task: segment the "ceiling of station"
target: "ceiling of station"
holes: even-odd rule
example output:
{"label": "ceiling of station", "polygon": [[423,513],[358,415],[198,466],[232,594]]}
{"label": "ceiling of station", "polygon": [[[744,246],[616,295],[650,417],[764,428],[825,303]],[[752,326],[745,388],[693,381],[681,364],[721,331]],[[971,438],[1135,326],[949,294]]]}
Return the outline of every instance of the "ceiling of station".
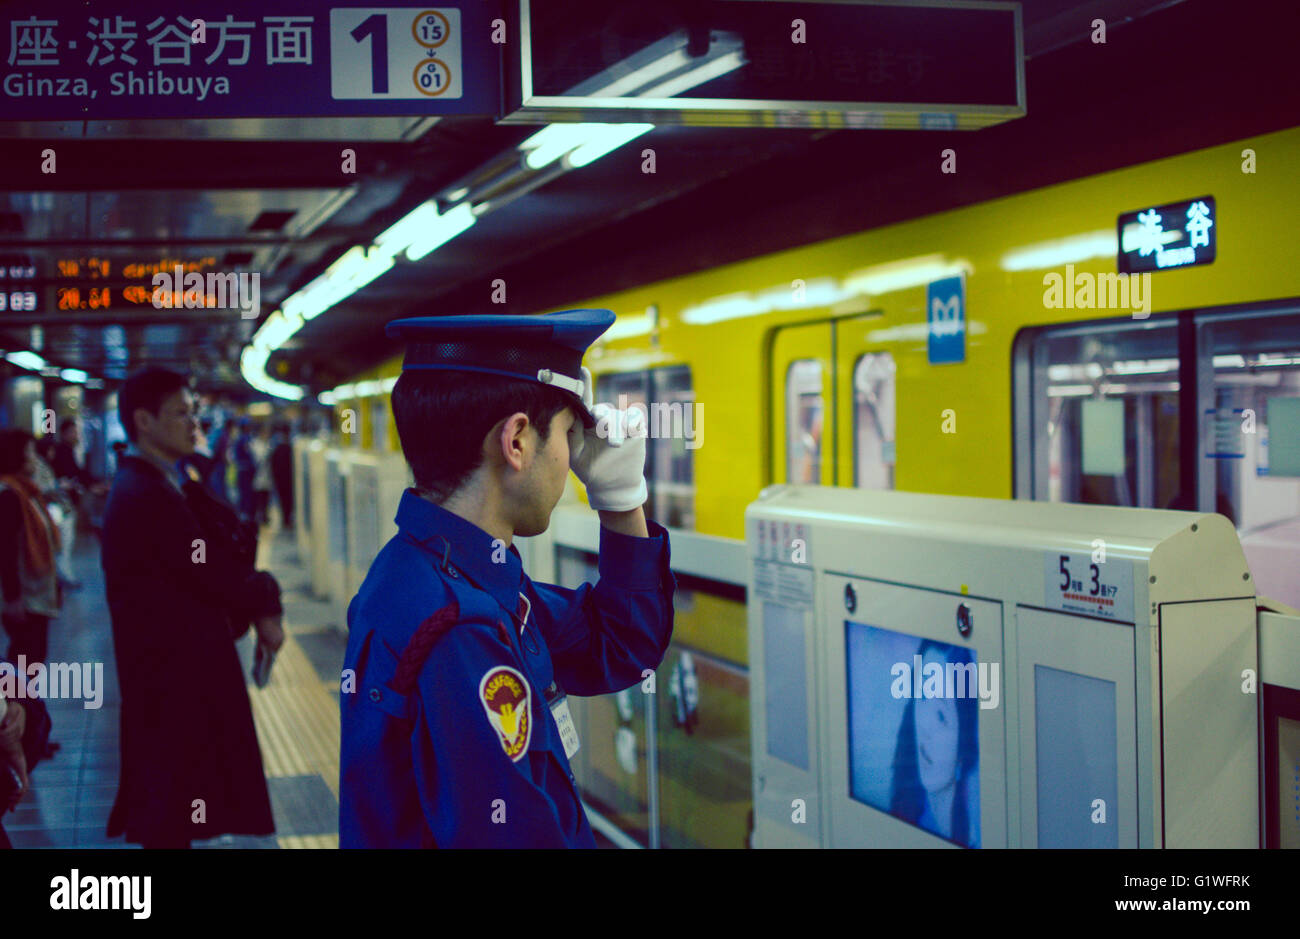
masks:
{"label": "ceiling of station", "polygon": [[[271,364],[276,377],[326,389],[398,351],[382,334],[382,324],[399,316],[534,311],[669,276],[1300,123],[1300,80],[1287,72],[1286,30],[1269,29],[1268,11],[1217,1],[1025,0],[1023,8],[1029,116],[978,132],[660,127],[628,147],[516,198],[419,262],[403,263],[306,325]],[[29,260],[70,309],[0,312],[0,350],[36,350],[53,365],[80,368],[111,382],[148,362],[190,369],[206,386],[248,393],[238,374],[238,352],[262,318],[354,244],[367,243],[397,219],[530,136],[537,127],[497,125],[485,117],[154,122],[0,122],[0,256],[7,265]],[[260,275],[260,312],[248,318],[231,311],[138,308],[100,313],[90,304],[91,290],[128,288],[127,266],[166,262]],[[957,176],[940,178],[935,155],[944,145],[962,148]],[[1090,22],[1107,19],[1107,45],[1089,44]],[[640,172],[641,148],[656,150],[656,173]],[[507,303],[491,304],[492,280],[506,280]],[[56,151],[57,173],[40,172],[46,149]],[[1208,55],[1189,55],[1211,35]]]}

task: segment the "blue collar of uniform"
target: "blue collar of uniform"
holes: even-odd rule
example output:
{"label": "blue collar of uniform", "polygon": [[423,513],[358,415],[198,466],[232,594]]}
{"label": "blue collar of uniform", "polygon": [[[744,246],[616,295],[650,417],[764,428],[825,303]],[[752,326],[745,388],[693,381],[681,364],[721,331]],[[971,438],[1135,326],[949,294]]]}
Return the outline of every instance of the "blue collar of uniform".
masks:
{"label": "blue collar of uniform", "polygon": [[[514,546],[504,550],[496,546],[491,535],[470,522],[422,497],[413,489],[407,489],[402,495],[395,520],[400,531],[409,536],[430,554],[435,567],[442,568],[445,560],[475,584],[489,593],[508,611],[516,611],[523,575],[522,562]],[[494,556],[499,559],[504,557],[504,562],[494,562]]]}

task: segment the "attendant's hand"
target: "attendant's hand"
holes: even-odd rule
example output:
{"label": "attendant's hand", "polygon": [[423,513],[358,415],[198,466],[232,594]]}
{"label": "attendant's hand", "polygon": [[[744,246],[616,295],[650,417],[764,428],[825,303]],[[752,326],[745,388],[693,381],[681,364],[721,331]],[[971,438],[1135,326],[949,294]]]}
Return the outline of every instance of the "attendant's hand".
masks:
{"label": "attendant's hand", "polygon": [[282,626],[282,617],[277,615],[259,618],[254,623],[254,627],[258,635],[258,641],[272,652],[278,652],[282,646],[285,638]]}
{"label": "attendant's hand", "polygon": [[15,769],[22,785],[15,793],[9,805],[0,806],[0,813],[6,812],[14,807],[29,787],[26,762],[22,747],[22,739],[25,727],[25,712],[21,704],[15,701],[8,700],[4,720],[0,722],[0,764],[7,764]]}
{"label": "attendant's hand", "polygon": [[[586,487],[589,505],[598,511],[627,512],[640,508],[647,501],[647,486],[644,476],[647,435],[643,410],[620,411],[606,404],[597,404],[588,408],[596,425],[584,431],[580,448],[570,442],[570,467]],[[583,367],[584,384],[590,387],[590,373]],[[584,405],[590,401],[590,393],[584,388]]]}

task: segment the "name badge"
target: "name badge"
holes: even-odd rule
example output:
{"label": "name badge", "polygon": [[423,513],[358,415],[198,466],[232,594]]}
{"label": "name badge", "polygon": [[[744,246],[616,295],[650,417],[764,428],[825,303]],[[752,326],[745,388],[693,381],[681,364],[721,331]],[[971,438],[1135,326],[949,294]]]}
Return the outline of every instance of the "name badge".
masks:
{"label": "name badge", "polygon": [[550,708],[562,741],[567,759],[571,759],[579,749],[580,745],[579,737],[567,701],[567,695],[562,694],[550,703]]}

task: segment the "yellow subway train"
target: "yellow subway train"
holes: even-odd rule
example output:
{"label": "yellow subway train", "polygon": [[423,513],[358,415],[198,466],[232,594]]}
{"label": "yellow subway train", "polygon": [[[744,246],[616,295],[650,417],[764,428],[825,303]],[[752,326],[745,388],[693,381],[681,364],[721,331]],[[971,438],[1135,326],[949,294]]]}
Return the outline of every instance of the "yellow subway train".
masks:
{"label": "yellow subway train", "polygon": [[[1300,190],[1300,128],[1292,128],[599,296],[574,298],[564,306],[612,308],[620,319],[588,356],[600,400],[647,406],[653,423],[648,459],[652,514],[665,525],[725,541],[742,540],[744,509],[766,485],[788,482],[1222,512],[1236,525],[1260,594],[1300,605],[1300,272],[1293,231]],[[702,573],[680,592],[674,647],[659,674],[676,682],[688,670],[707,702],[690,739],[633,723],[614,702],[596,701],[580,717],[597,741],[574,765],[586,794],[624,830],[656,829],[668,845],[741,845],[749,810],[747,641],[743,589],[728,589]],[[397,450],[397,437],[386,395],[337,401],[355,410],[362,448]],[[622,727],[658,737],[657,803],[617,749]],[[400,372],[400,355],[353,380],[375,390]],[[935,284],[955,284],[960,292],[960,317],[936,303]],[[1169,211],[1187,217],[1186,231],[1171,228]]]}
{"label": "yellow subway train", "polygon": [[[603,400],[637,385],[631,378],[676,368],[688,370],[686,381],[667,386],[667,398],[694,401],[695,427],[683,427],[677,456],[688,458],[692,497],[673,519],[703,533],[740,539],[744,508],[766,484],[798,478],[830,485],[866,484],[915,491],[990,497],[1033,495],[1015,488],[1013,388],[1018,336],[1029,329],[1108,319],[1121,329],[1161,330],[1177,313],[1246,310],[1255,321],[1295,308],[1300,292],[1300,266],[1295,263],[1294,215],[1300,200],[1300,132],[1299,127],[1210,148],[609,294],[575,299],[569,306],[607,307],[620,319],[588,357]],[[1215,197],[1219,215],[1217,255],[1212,263],[1153,273],[1146,309],[1050,306],[1049,274],[1100,277],[1116,273],[1116,217],[1127,211],[1207,195]],[[957,273],[965,278],[967,320],[965,361],[935,366],[927,360],[926,284]],[[387,417],[384,448],[396,448],[395,427],[383,395],[358,408],[363,447],[375,444],[375,420]],[[394,378],[401,367],[399,355],[355,380]],[[875,427],[862,427],[862,398],[881,413]],[[864,437],[882,437],[875,452],[863,451]],[[819,412],[824,430],[813,435]]]}

